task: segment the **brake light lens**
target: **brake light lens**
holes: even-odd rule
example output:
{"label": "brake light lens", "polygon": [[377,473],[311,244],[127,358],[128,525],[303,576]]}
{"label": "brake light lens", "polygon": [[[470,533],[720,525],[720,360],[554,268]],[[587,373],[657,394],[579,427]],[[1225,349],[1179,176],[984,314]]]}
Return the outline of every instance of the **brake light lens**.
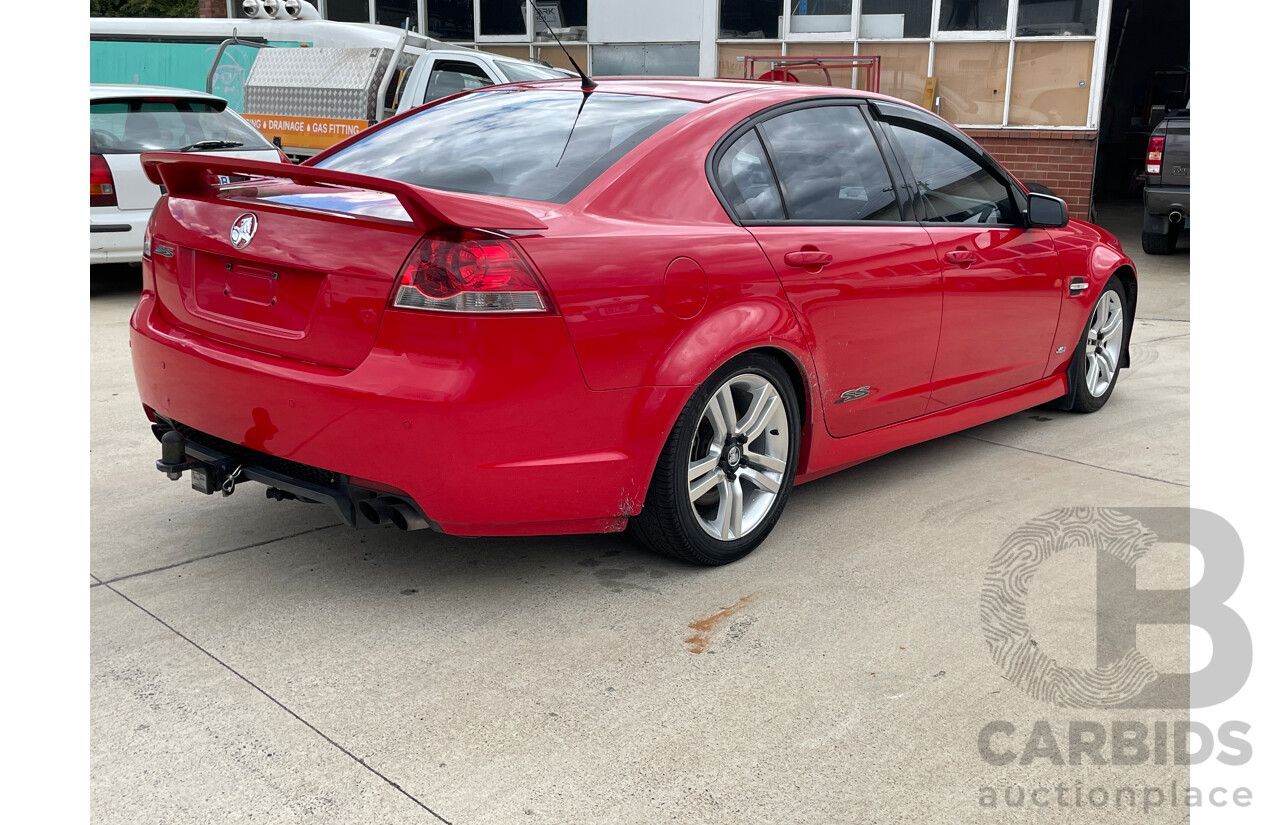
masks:
{"label": "brake light lens", "polygon": [[149,223],[145,230],[142,251],[142,258],[145,260],[151,260],[152,256],[152,234],[150,225]]}
{"label": "brake light lens", "polygon": [[548,311],[548,302],[532,266],[512,241],[501,236],[472,230],[453,229],[430,234],[418,244],[401,273],[392,303],[394,308],[465,313],[535,313]]}
{"label": "brake light lens", "polygon": [[1165,140],[1164,136],[1154,136],[1149,139],[1146,162],[1146,171],[1148,175],[1162,175],[1163,152]]}
{"label": "brake light lens", "polygon": [[90,153],[90,207],[105,206],[117,206],[117,200],[111,170],[102,155]]}

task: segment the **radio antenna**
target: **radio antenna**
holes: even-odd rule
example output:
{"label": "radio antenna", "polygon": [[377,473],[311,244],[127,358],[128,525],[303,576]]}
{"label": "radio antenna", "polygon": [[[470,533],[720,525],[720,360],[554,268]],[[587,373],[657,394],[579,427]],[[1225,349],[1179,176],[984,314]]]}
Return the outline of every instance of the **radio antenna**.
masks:
{"label": "radio antenna", "polygon": [[571,54],[559,39],[554,30],[547,21],[542,11],[534,0],[526,0],[561,49],[573,67],[581,77],[583,92],[589,92],[599,85],[589,77],[581,68]]}

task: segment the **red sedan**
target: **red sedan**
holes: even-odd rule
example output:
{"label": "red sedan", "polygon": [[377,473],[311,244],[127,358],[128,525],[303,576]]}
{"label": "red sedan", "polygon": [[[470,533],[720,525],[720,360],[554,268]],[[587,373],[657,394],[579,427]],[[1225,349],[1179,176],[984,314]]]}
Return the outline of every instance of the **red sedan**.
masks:
{"label": "red sedan", "polygon": [[1109,232],[1069,218],[1060,199],[1030,193],[966,136],[923,109],[872,93],[751,82],[617,79],[584,92],[574,80],[500,86],[453,97],[376,126],[301,166],[167,154],[144,156],[149,175],[168,190],[150,221],[141,300],[131,320],[132,353],[140,395],[163,447],[158,469],[209,494],[260,481],[271,498],[327,503],[354,528],[388,524],[465,536],[631,531],[654,550],[701,564],[730,563],[760,545],[777,521],[793,486],[902,447],[1049,402],[1088,413],[1103,407],[1125,365],[1137,291],[1134,266]]}

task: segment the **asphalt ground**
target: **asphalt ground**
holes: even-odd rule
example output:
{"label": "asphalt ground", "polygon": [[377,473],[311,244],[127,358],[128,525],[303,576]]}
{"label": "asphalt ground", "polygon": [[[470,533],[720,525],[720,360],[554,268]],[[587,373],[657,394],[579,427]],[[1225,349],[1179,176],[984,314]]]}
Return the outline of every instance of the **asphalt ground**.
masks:
{"label": "asphalt ground", "polygon": [[[1189,503],[1189,233],[1171,258],[1146,256],[1139,245],[1140,206],[1103,207],[1098,221],[1117,233],[1138,265],[1140,289],[1131,361],[1106,409],[1090,416],[1035,409],[895,453],[797,489],[770,540],[746,560],[720,569],[697,569],[650,555],[622,535],[486,540],[343,527],[324,507],[267,501],[261,485],[244,485],[230,498],[202,496],[154,471],[159,451],[142,414],[129,362],[127,320],[137,296],[136,272],[95,272],[91,303],[90,809],[94,823],[124,823],[822,823],[849,822],[1188,821],[1188,807],[1167,800],[1186,792],[1189,771],[1156,758],[1129,765],[1069,753],[1072,725],[1176,724],[1187,712],[1061,708],[1030,696],[988,654],[981,611],[984,581],[1003,542],[1030,519],[1064,507],[1186,507]],[[1035,572],[1026,613],[1040,649],[1060,665],[1087,669],[1095,665],[1094,551],[1078,545],[1056,554]],[[1177,589],[1188,585],[1188,548],[1166,542],[1138,563],[1138,587]],[[1188,634],[1142,627],[1137,641],[1158,669],[1189,671]],[[979,753],[980,732],[996,722],[993,750],[1034,757],[997,766]],[[1041,735],[1047,727],[1064,758],[1058,766]]]}

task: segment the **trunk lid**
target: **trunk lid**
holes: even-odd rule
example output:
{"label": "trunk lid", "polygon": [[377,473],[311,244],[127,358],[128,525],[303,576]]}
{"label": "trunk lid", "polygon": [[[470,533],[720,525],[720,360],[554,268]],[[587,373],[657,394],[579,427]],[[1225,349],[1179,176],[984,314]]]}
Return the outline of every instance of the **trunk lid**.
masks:
{"label": "trunk lid", "polygon": [[1190,184],[1190,119],[1183,117],[1169,119],[1166,123],[1164,152],[1161,185],[1187,186]]}
{"label": "trunk lid", "polygon": [[[348,371],[359,365],[370,352],[389,298],[406,259],[425,232],[447,226],[478,228],[538,228],[544,225],[527,211],[476,197],[424,190],[397,182],[327,170],[209,156],[145,154],[142,162],[151,181],[164,184],[169,193],[154,216],[152,266],[161,310],[174,326],[261,352]],[[227,185],[217,183],[221,177],[256,176],[253,180]]]}

